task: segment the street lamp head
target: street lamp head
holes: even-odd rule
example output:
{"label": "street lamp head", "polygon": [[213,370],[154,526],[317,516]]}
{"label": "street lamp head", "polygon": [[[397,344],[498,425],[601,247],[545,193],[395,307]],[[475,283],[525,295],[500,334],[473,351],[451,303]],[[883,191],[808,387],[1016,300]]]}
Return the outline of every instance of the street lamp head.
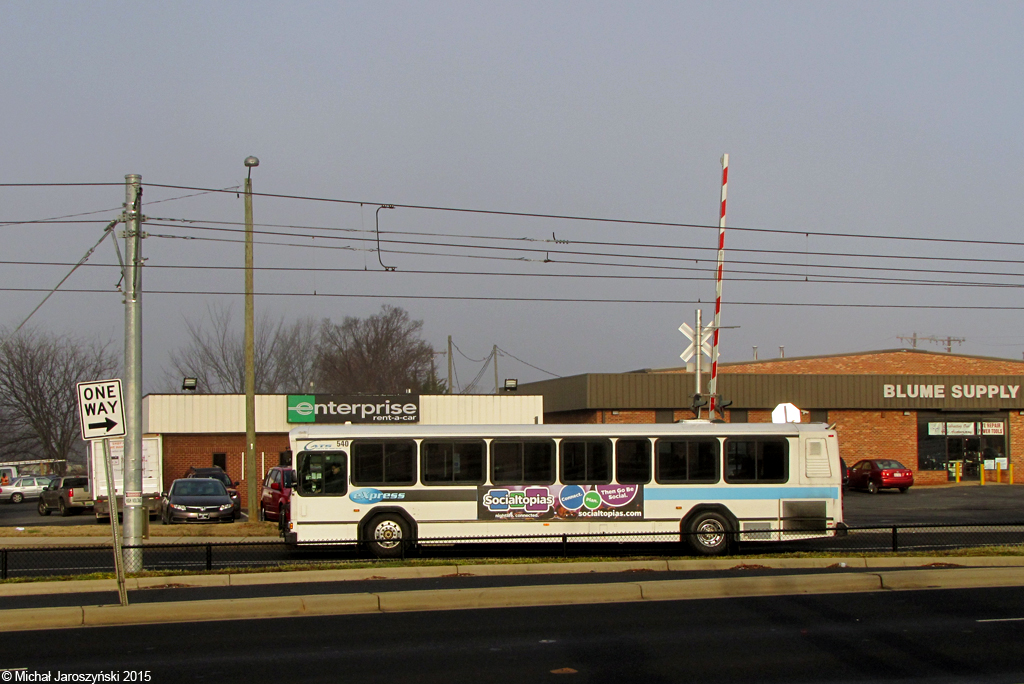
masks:
{"label": "street lamp head", "polygon": [[244,165],[249,168],[255,167],[259,165],[259,161],[257,157],[253,156],[248,156],[244,161]]}

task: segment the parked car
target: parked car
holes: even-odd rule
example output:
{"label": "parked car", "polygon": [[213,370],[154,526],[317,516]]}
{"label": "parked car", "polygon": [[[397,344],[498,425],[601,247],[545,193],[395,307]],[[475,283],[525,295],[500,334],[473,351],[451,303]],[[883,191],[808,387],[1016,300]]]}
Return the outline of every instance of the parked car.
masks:
{"label": "parked car", "polygon": [[0,486],[0,501],[8,501],[15,504],[20,503],[25,500],[39,498],[41,492],[50,482],[52,478],[41,476],[25,476],[14,479],[14,481],[7,485]]}
{"label": "parked car", "polygon": [[287,507],[289,503],[293,481],[293,470],[289,467],[278,466],[270,468],[263,483],[260,505],[260,520],[281,521],[282,506]]}
{"label": "parked car", "polygon": [[184,476],[186,478],[212,478],[221,482],[225,487],[234,505],[234,510],[233,515],[237,519],[241,514],[240,496],[237,489],[238,482],[233,482],[224,470],[220,466],[204,467],[193,467],[188,468]]}
{"label": "parked car", "polygon": [[848,486],[850,477],[850,469],[843,458],[840,458],[841,478],[841,483],[844,488]]}
{"label": "parked car", "polygon": [[175,480],[169,490],[161,494],[161,515],[164,524],[172,524],[176,522],[231,522],[235,519],[234,512],[234,504],[225,486],[219,479],[194,477]]}
{"label": "parked car", "polygon": [[41,492],[38,507],[39,514],[45,516],[50,514],[54,509],[58,510],[62,516],[68,516],[74,513],[79,513],[93,506],[93,502],[90,491],[88,478],[79,476],[66,476],[53,479]]}
{"label": "parked car", "polygon": [[914,483],[914,476],[912,471],[897,461],[889,459],[868,459],[857,462],[851,469],[849,486],[853,488],[864,489],[873,494],[884,488],[895,488],[904,494]]}

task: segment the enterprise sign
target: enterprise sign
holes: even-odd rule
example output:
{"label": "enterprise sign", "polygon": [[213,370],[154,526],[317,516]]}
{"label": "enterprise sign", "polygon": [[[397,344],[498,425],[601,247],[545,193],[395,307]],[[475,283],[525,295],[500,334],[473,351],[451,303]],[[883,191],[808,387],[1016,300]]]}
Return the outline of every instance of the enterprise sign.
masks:
{"label": "enterprise sign", "polygon": [[287,423],[414,423],[419,421],[419,395],[413,394],[375,396],[359,395],[287,395]]}

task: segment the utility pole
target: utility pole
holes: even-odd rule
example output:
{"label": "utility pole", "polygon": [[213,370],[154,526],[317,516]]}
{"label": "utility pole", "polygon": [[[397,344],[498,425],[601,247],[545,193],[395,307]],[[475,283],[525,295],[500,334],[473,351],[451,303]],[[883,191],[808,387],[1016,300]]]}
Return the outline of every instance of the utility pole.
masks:
{"label": "utility pole", "polygon": [[246,444],[244,473],[247,480],[247,508],[249,520],[255,520],[254,512],[258,510],[257,484],[262,481],[262,473],[256,474],[255,438],[255,373],[254,350],[254,297],[253,274],[253,226],[251,170],[259,164],[259,160],[251,155],[243,161],[249,171],[244,183],[245,197],[245,334],[244,338],[245,372],[244,385],[246,400]]}
{"label": "utility pole", "polygon": [[494,373],[495,392],[496,396],[499,392],[499,385],[498,362],[498,349],[495,343],[492,350],[492,355],[494,367]]}
{"label": "utility pole", "polygon": [[452,337],[450,334],[447,339],[448,345],[448,349],[447,353],[448,359],[448,374],[447,378],[448,386],[448,394],[454,394],[453,379],[453,374]]}
{"label": "utility pole", "polygon": [[[142,549],[144,526],[143,516],[149,517],[142,504],[142,289],[141,269],[143,265],[141,241],[144,236],[141,230],[142,216],[142,198],[141,175],[130,174],[126,176],[126,196],[124,211],[126,261],[124,267],[125,323],[124,363],[125,385],[124,402],[126,429],[124,440],[123,485],[124,489],[123,524],[125,547],[125,568],[127,572],[140,572],[143,567]],[[107,492],[111,503],[111,516],[117,520],[116,497]]]}

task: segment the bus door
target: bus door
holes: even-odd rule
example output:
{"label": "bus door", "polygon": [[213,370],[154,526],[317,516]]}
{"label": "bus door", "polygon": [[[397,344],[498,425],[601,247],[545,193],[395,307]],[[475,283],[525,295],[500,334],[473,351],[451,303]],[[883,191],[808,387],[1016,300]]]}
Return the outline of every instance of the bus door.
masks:
{"label": "bus door", "polygon": [[339,449],[330,451],[301,451],[296,458],[295,486],[293,492],[291,516],[297,524],[340,520],[340,513],[345,508],[341,499],[348,494],[348,450]]}

